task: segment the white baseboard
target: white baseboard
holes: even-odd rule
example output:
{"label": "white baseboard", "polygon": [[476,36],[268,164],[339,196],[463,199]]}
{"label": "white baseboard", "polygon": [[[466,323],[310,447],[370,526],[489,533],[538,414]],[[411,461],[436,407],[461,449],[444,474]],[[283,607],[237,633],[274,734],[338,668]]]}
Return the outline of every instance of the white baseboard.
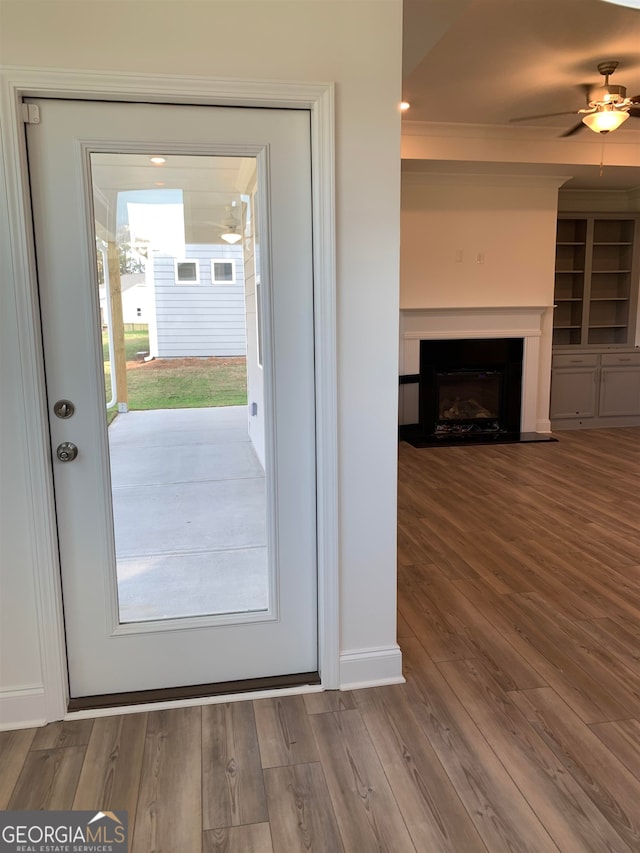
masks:
{"label": "white baseboard", "polygon": [[0,731],[43,726],[46,722],[46,713],[45,692],[43,684],[32,684],[0,690]]}
{"label": "white baseboard", "polygon": [[390,646],[347,651],[340,654],[340,689],[345,690],[379,686],[393,684],[404,683],[405,679],[402,674],[402,654],[399,646],[395,644]]}
{"label": "white baseboard", "polygon": [[[402,654],[399,646],[395,644],[387,647],[377,647],[343,652],[340,656],[340,689],[345,690],[404,683],[405,679],[402,674]],[[46,723],[47,719],[44,684],[32,684],[0,690],[0,731],[42,726]],[[133,708],[108,709],[105,713],[95,711],[69,714],[67,718],[77,718],[87,716],[99,716],[141,710],[152,710],[151,706],[137,706]],[[223,696],[210,701],[229,701],[233,699],[244,700],[257,697],[245,693],[235,697]],[[302,687],[288,691],[294,693],[315,692],[323,689],[318,687]],[[187,701],[166,704],[181,706],[185,704],[204,704],[203,700],[185,700]],[[275,695],[283,695],[283,691],[273,691]]]}
{"label": "white baseboard", "polygon": [[536,420],[536,433],[542,433],[547,434],[552,432],[551,423],[550,419],[546,419],[542,420]]}

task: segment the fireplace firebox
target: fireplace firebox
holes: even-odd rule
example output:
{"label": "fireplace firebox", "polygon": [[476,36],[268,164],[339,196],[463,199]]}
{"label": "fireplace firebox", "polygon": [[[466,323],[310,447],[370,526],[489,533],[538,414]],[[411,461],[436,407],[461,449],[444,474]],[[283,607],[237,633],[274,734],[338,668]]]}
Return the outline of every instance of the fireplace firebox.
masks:
{"label": "fireplace firebox", "polygon": [[520,440],[523,349],[523,338],[500,338],[491,339],[422,340],[420,344],[419,404],[419,434],[422,439],[436,443],[455,443]]}

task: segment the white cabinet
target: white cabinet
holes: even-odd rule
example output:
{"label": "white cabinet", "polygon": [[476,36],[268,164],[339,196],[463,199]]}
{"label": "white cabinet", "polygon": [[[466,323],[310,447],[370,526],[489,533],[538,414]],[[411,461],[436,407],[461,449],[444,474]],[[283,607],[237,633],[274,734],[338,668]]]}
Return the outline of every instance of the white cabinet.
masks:
{"label": "white cabinet", "polygon": [[640,425],[640,352],[628,350],[623,352],[556,353],[553,358],[551,392],[551,417],[552,429]]}
{"label": "white cabinet", "polygon": [[629,353],[627,354],[603,354],[601,358],[599,403],[598,414],[602,417],[633,416],[640,416],[640,353]]}
{"label": "white cabinet", "polygon": [[553,429],[640,425],[640,351],[634,347],[639,284],[640,216],[629,213],[563,214],[559,215],[557,223],[553,335],[554,352],[552,370],[550,415]]}
{"label": "white cabinet", "polygon": [[593,418],[596,413],[599,373],[598,354],[565,354],[555,356],[553,360],[551,395],[551,418]]}

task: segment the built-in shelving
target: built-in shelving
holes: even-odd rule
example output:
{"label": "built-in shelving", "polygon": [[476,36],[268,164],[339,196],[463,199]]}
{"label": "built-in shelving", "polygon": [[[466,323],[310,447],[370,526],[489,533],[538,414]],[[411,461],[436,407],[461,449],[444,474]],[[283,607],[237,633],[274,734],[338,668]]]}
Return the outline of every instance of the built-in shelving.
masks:
{"label": "built-in shelving", "polygon": [[634,330],[634,316],[637,297],[637,280],[634,244],[637,237],[637,216],[604,215],[562,216],[558,219],[556,250],[555,285],[554,346],[613,345],[625,345],[631,343]]}

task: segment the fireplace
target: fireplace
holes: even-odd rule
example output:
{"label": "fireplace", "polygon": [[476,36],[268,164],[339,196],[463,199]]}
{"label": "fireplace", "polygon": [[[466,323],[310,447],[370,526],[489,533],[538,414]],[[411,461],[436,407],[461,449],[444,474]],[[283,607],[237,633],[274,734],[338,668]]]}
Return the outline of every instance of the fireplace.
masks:
{"label": "fireplace", "polygon": [[[447,308],[427,307],[402,308],[400,315],[399,438],[418,446],[440,446],[443,441],[420,438],[424,431],[419,424],[420,417],[421,367],[421,347],[423,342],[451,342],[454,347],[462,347],[462,341],[472,342],[481,340],[520,339],[523,343],[520,392],[515,397],[522,402],[518,427],[521,441],[551,441],[551,425],[548,417],[551,368],[551,348],[553,309],[549,306],[492,306]],[[487,372],[487,365],[475,363],[455,366]],[[489,436],[486,442],[494,442]]]}
{"label": "fireplace", "polygon": [[419,407],[418,433],[422,439],[433,444],[520,440],[521,418],[523,338],[497,338],[490,339],[424,340],[420,342]]}
{"label": "fireplace", "polygon": [[451,432],[492,432],[499,428],[500,405],[503,371],[445,370],[436,374],[436,415],[435,434],[444,434]]}

